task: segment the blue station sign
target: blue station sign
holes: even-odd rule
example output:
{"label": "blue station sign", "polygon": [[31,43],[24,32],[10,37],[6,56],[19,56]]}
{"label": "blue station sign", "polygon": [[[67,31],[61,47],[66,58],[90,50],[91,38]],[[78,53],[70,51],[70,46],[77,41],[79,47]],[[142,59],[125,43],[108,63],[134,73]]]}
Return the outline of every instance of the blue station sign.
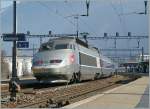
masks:
{"label": "blue station sign", "polygon": [[21,41],[17,42],[17,48],[29,48],[29,42],[25,41],[19,42]]}

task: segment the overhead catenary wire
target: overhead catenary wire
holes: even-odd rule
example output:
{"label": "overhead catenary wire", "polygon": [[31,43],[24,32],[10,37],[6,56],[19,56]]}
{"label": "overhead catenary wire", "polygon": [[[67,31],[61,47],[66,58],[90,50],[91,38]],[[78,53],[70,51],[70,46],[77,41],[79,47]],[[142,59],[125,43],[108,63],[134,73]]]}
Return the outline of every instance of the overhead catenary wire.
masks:
{"label": "overhead catenary wire", "polygon": [[126,27],[124,25],[121,17],[118,12],[117,8],[115,7],[111,1],[110,2],[109,1],[110,5],[116,14],[120,22],[122,29],[122,30],[125,34],[127,31]]}
{"label": "overhead catenary wire", "polygon": [[[80,23],[84,23],[86,26],[83,27],[87,28],[90,32],[91,30],[93,34],[94,33],[95,36],[99,36],[93,29],[90,25],[90,23],[87,24],[84,20],[79,18],[80,19],[78,19]],[[76,12],[76,11],[73,7],[72,3],[66,2],[65,2],[72,11],[72,12]],[[88,7],[89,9],[89,5],[91,1],[90,0],[86,0],[86,5],[88,2]],[[65,17],[67,18],[71,17],[69,16],[70,17]],[[78,13],[78,15],[79,15],[79,14]],[[81,17],[82,17],[82,16],[81,15]],[[80,21],[81,21],[82,22],[80,22]]]}
{"label": "overhead catenary wire", "polygon": [[[58,12],[54,12],[54,10],[52,9],[47,5],[46,4],[39,1],[38,2],[39,4],[43,6],[49,10],[53,11],[54,14],[56,14],[64,19],[74,26],[76,26],[75,23],[74,23],[70,20],[69,20],[57,11]],[[49,11],[48,10],[48,12],[49,12]]]}
{"label": "overhead catenary wire", "polygon": [[[62,15],[62,14],[57,11],[55,11],[52,9],[47,5],[46,4],[39,1],[38,2],[39,4],[49,10],[52,10],[47,12],[50,13],[52,12],[57,15],[61,17],[71,24],[75,27],[76,26],[75,23],[74,23],[70,20],[69,20]],[[42,36],[40,39],[40,44],[42,41]]]}
{"label": "overhead catenary wire", "polygon": [[[124,9],[123,5],[122,0],[120,0],[121,11],[123,11],[121,13],[123,14],[124,13]],[[122,16],[118,15],[123,18],[123,24],[127,32],[127,30],[126,27],[127,29],[125,21],[125,16]],[[127,48],[130,48],[130,43],[131,39],[129,38],[127,41]],[[125,3],[124,2],[124,4],[125,4]],[[131,56],[131,53],[130,54]]]}
{"label": "overhead catenary wire", "polygon": [[[76,32],[78,38],[79,32],[79,16],[81,15],[77,14],[72,14],[68,16],[65,16],[65,18],[69,19],[67,18],[72,17],[77,21],[74,21],[76,25],[76,30],[75,28]],[[77,11],[73,9],[72,3],[68,2],[65,2],[65,5],[69,3],[70,4],[66,6],[69,6],[69,9],[73,10],[73,13]],[[67,10],[68,10],[68,9],[67,8]]]}
{"label": "overhead catenary wire", "polygon": [[[122,17],[123,20],[122,20],[125,31],[126,32],[127,32],[127,28],[125,18],[125,16],[121,16],[120,15],[120,19]],[[120,0],[120,4],[122,13],[124,13],[124,7],[122,1],[123,0]],[[125,3],[124,4],[125,6]],[[118,15],[119,15],[119,14],[118,13]]]}
{"label": "overhead catenary wire", "polygon": [[[125,19],[122,20],[122,19],[119,13],[118,12],[117,8],[114,6],[112,2],[110,2],[110,4],[112,8],[115,12],[119,19],[122,29],[122,31],[125,33],[123,34],[127,33],[126,23],[124,21]],[[130,37],[127,42],[128,44],[127,45],[129,49],[130,46]],[[120,0],[120,4],[122,9],[122,14],[123,12],[123,8],[122,1]],[[130,54],[131,56],[131,51]]]}
{"label": "overhead catenary wire", "polygon": [[94,32],[95,36],[99,36],[93,29],[89,24],[90,23],[87,24],[83,19],[79,19],[83,21],[81,22],[84,23],[89,30],[92,31],[93,34]]}
{"label": "overhead catenary wire", "polygon": [[135,12],[137,11],[125,13],[120,14],[120,16],[127,15],[134,15],[132,14],[141,15],[147,15],[147,10],[148,6],[147,8],[148,0],[144,0],[144,11],[140,12]]}

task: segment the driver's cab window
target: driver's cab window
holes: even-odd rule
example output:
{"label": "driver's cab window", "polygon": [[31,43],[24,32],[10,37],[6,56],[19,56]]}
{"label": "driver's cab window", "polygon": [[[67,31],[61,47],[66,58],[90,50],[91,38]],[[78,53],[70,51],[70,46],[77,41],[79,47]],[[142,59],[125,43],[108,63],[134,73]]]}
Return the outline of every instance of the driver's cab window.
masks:
{"label": "driver's cab window", "polygon": [[68,49],[68,45],[70,44],[58,44],[56,45],[55,46],[55,50],[62,49]]}

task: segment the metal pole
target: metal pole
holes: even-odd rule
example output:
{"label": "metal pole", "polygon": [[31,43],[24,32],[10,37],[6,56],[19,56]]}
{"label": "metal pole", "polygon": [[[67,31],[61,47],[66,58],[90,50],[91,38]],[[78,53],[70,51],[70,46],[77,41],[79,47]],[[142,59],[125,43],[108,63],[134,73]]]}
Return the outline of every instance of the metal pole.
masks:
{"label": "metal pole", "polygon": [[86,1],[87,13],[86,17],[87,16],[89,16],[89,10],[90,0],[89,1],[87,0]]}
{"label": "metal pole", "polygon": [[147,14],[147,1],[144,1],[145,7],[145,14]]}
{"label": "metal pole", "polygon": [[34,43],[33,45],[33,57],[34,55]]}
{"label": "metal pole", "polygon": [[142,56],[141,60],[143,63],[144,59],[144,47],[142,47]]}
{"label": "metal pole", "polygon": [[[12,56],[12,77],[10,82],[10,86],[9,86],[11,90],[11,95],[10,100],[12,101],[16,101],[16,87],[17,89],[16,84],[18,79],[19,80],[17,76],[16,61],[16,41],[13,41],[13,49],[12,53],[13,51]],[[13,1],[13,32],[15,38],[16,36],[16,1]]]}
{"label": "metal pole", "polygon": [[40,36],[40,46],[42,43],[42,36]]}
{"label": "metal pole", "polygon": [[79,31],[79,27],[78,22],[79,24],[78,20],[79,16],[78,14],[77,16],[73,18],[77,19],[76,24],[77,22],[76,26],[77,32],[77,37],[78,39]]}

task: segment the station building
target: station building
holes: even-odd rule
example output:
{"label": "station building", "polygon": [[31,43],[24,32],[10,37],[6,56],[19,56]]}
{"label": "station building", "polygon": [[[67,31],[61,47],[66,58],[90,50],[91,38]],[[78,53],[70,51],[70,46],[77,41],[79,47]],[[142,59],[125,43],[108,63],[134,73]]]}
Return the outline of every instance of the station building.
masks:
{"label": "station building", "polygon": [[[24,56],[20,57],[17,57],[17,64],[16,62],[17,66],[17,76],[19,77],[28,76],[32,76],[32,69],[31,71],[32,63],[32,57],[26,56],[22,57]],[[12,57],[10,56],[6,56],[2,58],[1,63],[1,78],[2,80],[9,79],[10,79],[10,78],[12,74]]]}

